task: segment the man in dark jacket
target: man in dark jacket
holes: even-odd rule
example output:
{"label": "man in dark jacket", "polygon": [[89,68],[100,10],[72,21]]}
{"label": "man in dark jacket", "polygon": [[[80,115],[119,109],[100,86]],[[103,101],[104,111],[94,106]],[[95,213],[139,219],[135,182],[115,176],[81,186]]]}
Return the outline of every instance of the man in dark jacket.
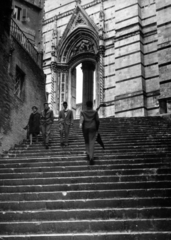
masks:
{"label": "man in dark jacket", "polygon": [[49,147],[49,138],[51,130],[51,127],[54,121],[53,110],[50,109],[48,103],[44,103],[44,109],[41,113],[40,120],[41,124],[41,128],[43,137],[44,144],[45,144],[47,150]]}
{"label": "man in dark jacket", "polygon": [[100,122],[99,119],[98,112],[92,109],[93,105],[92,101],[87,101],[86,104],[87,110],[82,111],[80,114],[80,128],[82,128],[83,136],[85,141],[86,153],[91,165],[94,164],[94,147],[98,129],[99,127]]}
{"label": "man in dark jacket", "polygon": [[[63,126],[63,131],[60,131],[60,136],[61,146],[68,146],[68,140],[69,136],[70,128],[73,124],[73,114],[72,110],[68,109],[67,110],[68,105],[67,102],[64,102],[63,105],[63,111],[62,109],[59,113],[59,121]],[[63,135],[65,135],[65,141],[63,141]]]}

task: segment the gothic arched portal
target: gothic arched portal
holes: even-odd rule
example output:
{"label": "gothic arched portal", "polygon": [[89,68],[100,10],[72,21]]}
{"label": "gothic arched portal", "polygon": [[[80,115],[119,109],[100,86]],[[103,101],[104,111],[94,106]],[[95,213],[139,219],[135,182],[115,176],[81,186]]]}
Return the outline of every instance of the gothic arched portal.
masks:
{"label": "gothic arched portal", "polygon": [[[82,109],[86,108],[84,107],[87,100],[93,100],[93,92],[94,86],[93,81],[96,85],[96,89],[97,89],[95,98],[96,100],[96,106],[100,104],[103,100],[103,81],[102,56],[102,52],[99,46],[99,42],[100,42],[98,29],[83,9],[78,5],[75,10],[64,32],[62,37],[57,46],[57,50],[54,54],[55,56],[52,69],[53,69],[55,73],[54,75],[56,87],[55,88],[56,90],[55,103],[53,107],[57,115],[62,106],[63,101],[67,101],[69,106],[73,111],[76,116],[76,66],[82,62],[83,80],[83,90]],[[95,82],[94,79],[94,71],[96,77]]]}

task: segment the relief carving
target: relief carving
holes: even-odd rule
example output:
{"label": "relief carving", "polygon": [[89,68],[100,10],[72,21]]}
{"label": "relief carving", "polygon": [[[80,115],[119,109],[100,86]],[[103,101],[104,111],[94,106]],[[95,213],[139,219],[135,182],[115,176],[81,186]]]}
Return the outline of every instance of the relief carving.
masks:
{"label": "relief carving", "polygon": [[78,18],[75,23],[75,26],[82,24],[86,24],[85,20],[79,15]]}
{"label": "relief carving", "polygon": [[94,44],[90,41],[86,40],[82,40],[81,42],[76,45],[71,54],[71,58],[72,57],[81,53],[86,52],[93,52],[93,53],[95,52],[94,48]]}

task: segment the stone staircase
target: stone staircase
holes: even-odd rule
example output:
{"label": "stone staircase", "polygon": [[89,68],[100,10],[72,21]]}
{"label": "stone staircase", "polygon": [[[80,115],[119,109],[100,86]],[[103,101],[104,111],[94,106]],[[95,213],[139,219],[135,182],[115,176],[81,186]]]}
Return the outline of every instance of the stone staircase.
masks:
{"label": "stone staircase", "polygon": [[21,146],[17,146],[0,160],[0,240],[107,240],[171,240],[171,125],[161,117],[139,117],[137,118],[113,118],[101,119],[100,132],[105,144],[105,151],[96,143],[95,150],[95,165],[90,166],[86,159],[82,134],[78,126],[78,121],[75,119],[74,128],[71,134],[69,147],[61,148],[59,142],[59,135],[56,121],[54,124],[50,147],[47,151],[43,146],[41,140],[31,146],[25,141]]}

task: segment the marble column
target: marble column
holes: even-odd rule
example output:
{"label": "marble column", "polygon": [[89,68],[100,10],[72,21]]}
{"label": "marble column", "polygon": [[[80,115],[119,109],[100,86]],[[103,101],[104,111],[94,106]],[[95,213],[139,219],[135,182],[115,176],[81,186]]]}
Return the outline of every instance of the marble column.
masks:
{"label": "marble column", "polygon": [[91,101],[93,102],[93,93],[94,87],[93,82],[95,66],[93,63],[89,62],[86,62],[86,61],[82,63],[83,79],[83,93],[82,97],[83,95],[82,104],[82,109],[85,110],[86,108],[86,102],[90,100]]}

